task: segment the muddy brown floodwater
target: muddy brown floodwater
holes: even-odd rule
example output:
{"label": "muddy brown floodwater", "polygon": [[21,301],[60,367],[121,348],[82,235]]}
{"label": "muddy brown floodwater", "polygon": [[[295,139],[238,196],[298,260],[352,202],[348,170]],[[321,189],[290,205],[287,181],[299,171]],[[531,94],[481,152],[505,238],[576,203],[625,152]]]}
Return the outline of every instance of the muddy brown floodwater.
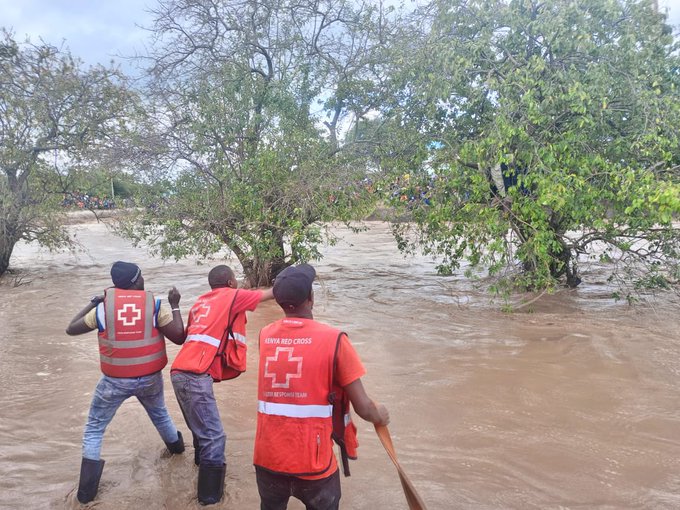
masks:
{"label": "muddy brown floodwater", "polygon": [[[357,234],[339,227],[335,231],[345,240],[325,249],[317,270],[315,317],[346,330],[369,370],[363,382],[372,396],[388,406],[392,420],[390,428],[400,461],[430,509],[680,509],[680,301],[672,295],[645,307],[612,302],[602,274],[595,267],[580,288],[545,297],[510,315],[463,279],[437,277],[432,263],[423,257],[405,258],[398,254],[386,224],[369,222],[369,230]],[[110,263],[120,258],[141,264],[148,289],[163,297],[174,283],[182,293],[181,307],[184,317],[194,299],[207,289],[208,264],[163,262],[110,233],[104,223],[71,226],[86,252],[51,254],[30,245],[19,245],[11,264],[20,272],[0,283],[0,507],[13,509],[80,508],[75,496],[81,453],[81,437],[93,389],[100,375],[95,333],[69,338],[63,331],[73,315],[108,284]],[[195,494],[197,474],[190,446],[184,455],[170,457],[140,405],[131,399],[123,405],[106,432],[102,454],[106,463],[97,499],[88,506],[100,509],[199,509]],[[215,390],[228,438],[225,498],[215,509],[255,509],[259,507],[252,458],[256,413],[256,334],[263,325],[282,316],[274,302],[267,302],[249,316],[249,371],[236,380],[217,384]],[[352,464],[352,477],[343,478],[342,509],[406,509],[397,474],[369,424],[358,419],[361,458]],[[188,436],[165,369],[166,402],[179,428]],[[179,347],[168,344],[169,358],[173,359]],[[303,508],[291,499],[290,509]]]}

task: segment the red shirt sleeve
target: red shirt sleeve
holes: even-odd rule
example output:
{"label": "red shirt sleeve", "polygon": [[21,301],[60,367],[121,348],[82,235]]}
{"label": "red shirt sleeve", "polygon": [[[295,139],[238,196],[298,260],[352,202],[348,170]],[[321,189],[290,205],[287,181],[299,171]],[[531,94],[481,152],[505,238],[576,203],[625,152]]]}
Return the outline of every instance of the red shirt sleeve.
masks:
{"label": "red shirt sleeve", "polygon": [[248,311],[254,311],[260,302],[262,297],[262,291],[258,290],[238,289],[236,299],[233,305],[232,311],[235,314]]}
{"label": "red shirt sleeve", "polygon": [[342,387],[346,386],[365,375],[366,371],[357,353],[346,334],[342,334],[340,340],[338,351],[337,367],[335,377],[336,383]]}

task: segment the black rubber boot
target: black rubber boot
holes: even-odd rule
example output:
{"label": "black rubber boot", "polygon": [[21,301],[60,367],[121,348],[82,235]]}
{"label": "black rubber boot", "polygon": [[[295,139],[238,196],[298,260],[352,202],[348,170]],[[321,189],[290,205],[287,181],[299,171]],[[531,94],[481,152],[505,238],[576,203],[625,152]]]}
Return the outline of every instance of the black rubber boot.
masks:
{"label": "black rubber boot", "polygon": [[178,431],[178,438],[175,442],[171,443],[165,442],[166,445],[171,454],[179,454],[184,452],[185,448],[182,435],[180,431]]}
{"label": "black rubber boot", "polygon": [[93,500],[98,492],[98,488],[105,462],[104,460],[95,460],[84,458],[82,458],[80,473],[79,485],[77,494],[77,498],[80,503],[87,503]]}
{"label": "black rubber boot", "polygon": [[200,448],[198,439],[196,435],[192,433],[193,438],[194,454],[194,462],[196,466],[200,466]]}
{"label": "black rubber boot", "polygon": [[226,469],[226,463],[221,466],[208,466],[200,465],[198,479],[198,500],[203,505],[208,505],[217,503],[222,499],[224,487],[224,481]]}

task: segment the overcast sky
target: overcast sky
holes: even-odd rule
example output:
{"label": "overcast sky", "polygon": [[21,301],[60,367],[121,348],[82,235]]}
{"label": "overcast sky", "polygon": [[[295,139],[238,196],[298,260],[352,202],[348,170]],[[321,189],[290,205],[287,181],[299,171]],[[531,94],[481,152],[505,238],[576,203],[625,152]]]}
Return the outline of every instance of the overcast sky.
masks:
{"label": "overcast sky", "polygon": [[145,10],[156,3],[152,0],[0,0],[0,26],[13,30],[16,41],[23,41],[27,35],[34,42],[39,42],[40,37],[46,42],[59,47],[62,43],[70,49],[72,54],[89,64],[103,63],[108,64],[112,59],[122,63],[121,56],[132,56],[137,52],[144,53],[144,44],[148,37],[148,32],[139,27],[151,25],[151,17]]}
{"label": "overcast sky", "polygon": [[[0,26],[12,29],[18,41],[23,41],[27,35],[34,42],[38,42],[41,36],[44,41],[57,46],[63,43],[70,48],[72,54],[89,64],[102,63],[107,64],[112,58],[123,63],[125,68],[129,68],[119,56],[132,56],[135,52],[144,53],[144,46],[149,34],[139,26],[150,26],[151,18],[147,11],[149,6],[155,5],[154,0],[0,0]],[[660,9],[669,9],[671,22],[675,27],[676,32],[680,31],[680,0],[659,0]]]}

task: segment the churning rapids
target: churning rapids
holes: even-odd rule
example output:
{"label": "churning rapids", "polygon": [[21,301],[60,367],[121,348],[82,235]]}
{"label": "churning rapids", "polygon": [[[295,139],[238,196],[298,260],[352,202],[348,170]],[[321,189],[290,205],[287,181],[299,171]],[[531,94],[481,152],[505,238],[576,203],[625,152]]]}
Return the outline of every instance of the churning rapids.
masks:
{"label": "churning rapids", "polygon": [[[347,331],[369,371],[363,381],[370,395],[387,405],[392,417],[390,428],[400,461],[430,509],[680,509],[680,301],[674,294],[634,308],[611,300],[603,272],[594,266],[578,289],[559,292],[509,315],[461,277],[437,277],[433,263],[424,257],[403,258],[397,251],[387,225],[376,221],[361,233],[335,228],[344,241],[323,249],[324,259],[317,264],[315,317]],[[16,271],[0,284],[0,507],[10,509],[81,508],[75,497],[81,454],[81,434],[99,372],[96,333],[69,338],[63,331],[73,315],[108,284],[110,263],[121,258],[141,265],[148,289],[163,297],[173,284],[181,291],[183,317],[197,296],[207,290],[207,273],[212,263],[164,262],[112,234],[103,222],[70,226],[85,252],[51,254],[32,245],[18,245],[11,263]],[[142,408],[134,399],[124,403],[105,434],[102,456],[106,461],[98,496],[90,506],[102,509],[200,509],[195,496],[197,474],[190,445],[184,455],[170,457]],[[252,459],[256,415],[257,333],[264,324],[282,316],[275,302],[266,303],[248,317],[249,371],[239,378],[214,386],[227,436],[227,474],[224,500],[214,508],[255,510],[259,506]],[[350,478],[343,478],[342,508],[375,510],[407,508],[396,472],[369,424],[358,419],[360,450]],[[166,401],[177,426],[189,437],[165,369]],[[168,342],[169,359],[173,359],[179,348]],[[291,499],[290,509],[303,508]]]}

